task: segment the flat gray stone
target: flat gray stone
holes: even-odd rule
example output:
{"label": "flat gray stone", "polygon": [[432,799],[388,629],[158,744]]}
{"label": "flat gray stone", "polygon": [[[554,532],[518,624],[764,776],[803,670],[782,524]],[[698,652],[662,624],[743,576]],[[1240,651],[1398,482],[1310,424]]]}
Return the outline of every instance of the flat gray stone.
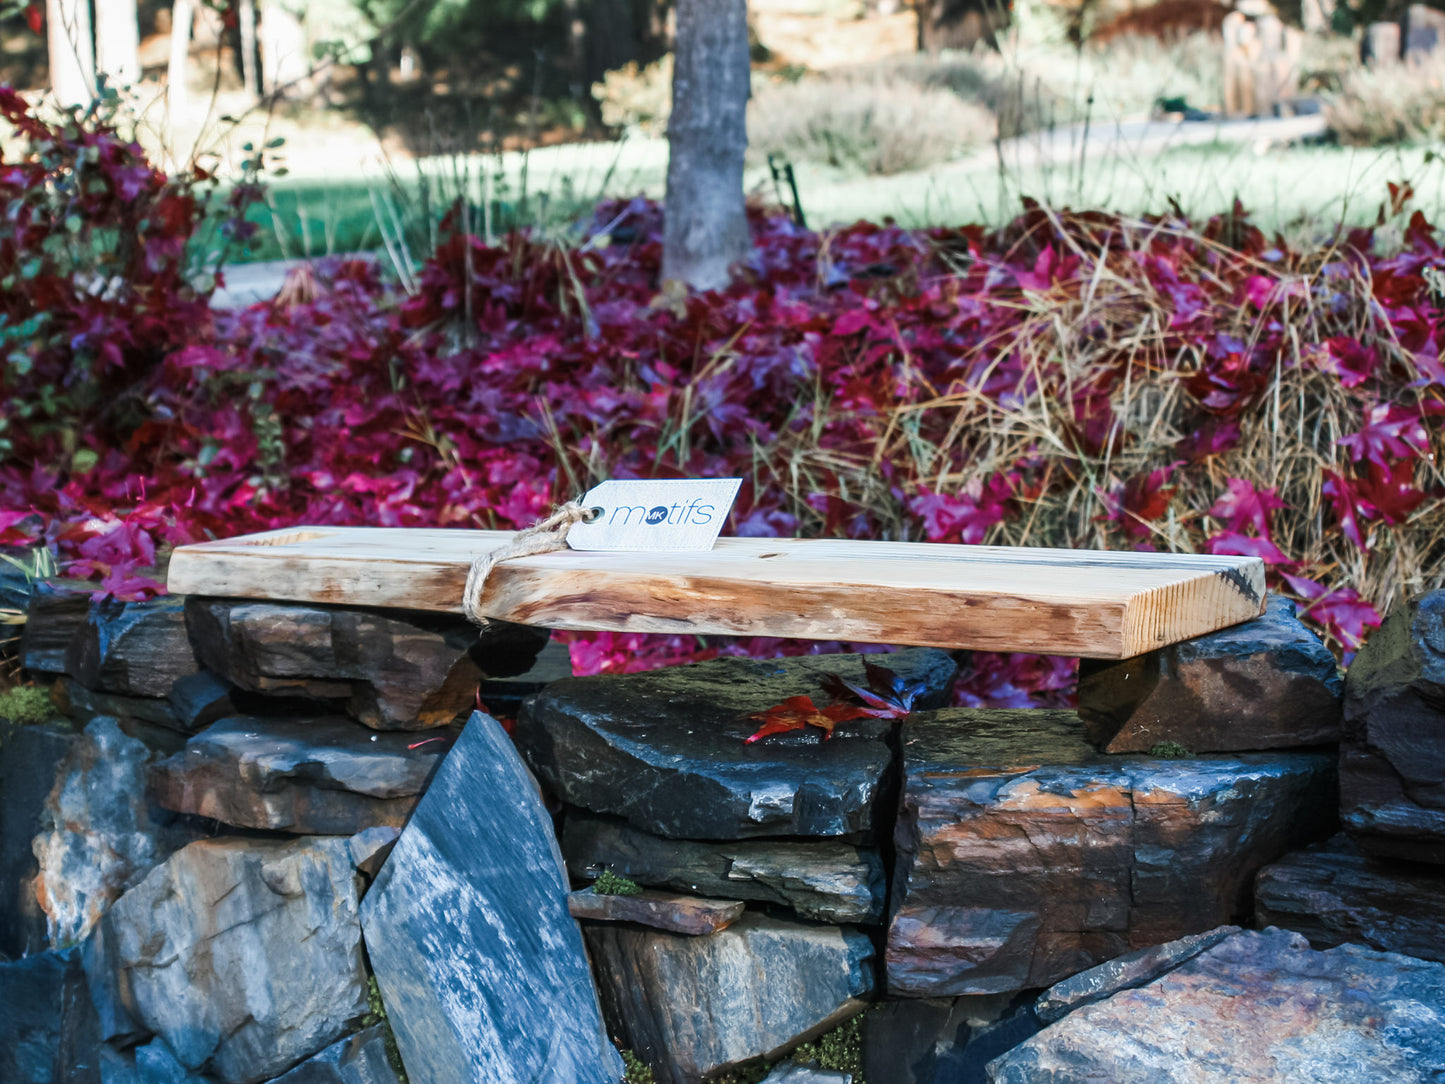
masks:
{"label": "flat gray stone", "polygon": [[1445,965],[1351,945],[1316,952],[1300,934],[1269,929],[1238,932],[1145,986],[1128,989],[1074,1011],[987,1066],[992,1084],[1079,1084],[1103,1080],[1121,1084],[1353,1084],[1366,1081],[1424,1084],[1445,1078]]}
{"label": "flat gray stone", "polygon": [[412,1080],[438,1084],[617,1084],[624,1068],[604,1032],[581,936],[566,908],[568,885],[548,814],[533,781],[501,726],[479,712],[466,724],[366,896],[363,909],[366,944],[404,1063]]}
{"label": "flat gray stone", "polygon": [[604,867],[647,886],[789,907],[801,917],[838,924],[879,923],[883,914],[887,881],[878,851],[835,840],[792,842],[760,840],[732,841],[697,841],[669,840],[640,831],[621,821],[572,810],[564,818],[562,849],[573,880],[588,880]]}
{"label": "flat gray stone", "polygon": [[1342,834],[1326,842],[1288,855],[1260,870],[1255,887],[1255,916],[1257,925],[1277,925],[1304,934],[1317,947],[1353,942],[1385,951],[1445,962],[1445,868],[1380,859],[1362,852]]}
{"label": "flat gray stone", "polygon": [[605,925],[589,927],[586,932],[612,1032],[653,1070],[659,1084],[686,1084],[755,1058],[776,1058],[860,1012],[873,988],[872,943],[864,933],[853,928],[806,925],[749,912],[727,929],[707,937],[689,937],[636,927]]}
{"label": "flat gray stone", "polygon": [[[893,725],[871,718],[839,725],[831,740],[822,741],[816,728],[750,744],[746,740],[760,725],[747,717],[802,694],[827,704],[819,679],[830,673],[864,684],[863,656],[833,654],[764,661],[731,657],[623,676],[607,675],[557,681],[525,703],[515,734],[519,749],[542,781],[565,802],[594,812],[618,815],[646,832],[677,839],[737,839],[764,836],[846,837],[855,842],[867,840],[883,819],[876,808],[893,755],[886,739]],[[925,705],[943,703],[957,667],[945,652],[912,648],[878,659],[902,677],[926,685]]]}
{"label": "flat gray stone", "polygon": [[104,1008],[102,1018],[129,1015],[147,1032],[160,1037],[189,1072],[203,1071],[228,1084],[251,1084],[270,1079],[340,1039],[368,1009],[358,913],[358,882],[346,838],[314,838],[291,841],[220,838],[195,842],[172,855],[113,905],[98,928],[101,944],[87,967],[93,994],[119,998],[122,1006]]}
{"label": "flat gray stone", "polygon": [[1210,930],[1250,914],[1253,873],[1286,851],[1327,834],[1334,822],[1334,757],[1322,752],[1291,751],[1169,759],[1100,755],[1085,739],[1078,716],[1068,711],[947,709],[913,714],[903,724],[904,777],[886,958],[890,993],[915,996],[977,995],[1043,987],[1127,952]]}
{"label": "flat gray stone", "polygon": [[1079,712],[1090,740],[1108,753],[1146,752],[1160,742],[1177,742],[1194,753],[1227,752],[1320,745],[1340,740],[1342,681],[1334,655],[1297,619],[1293,601],[1272,596],[1264,614],[1254,620],[1122,661],[1081,660],[1079,682]]}
{"label": "flat gray stone", "polygon": [[1205,933],[1190,935],[1162,945],[1135,950],[1063,980],[1041,995],[1035,1004],[1035,1012],[1042,1023],[1051,1023],[1083,1005],[1108,997],[1122,989],[1138,987],[1150,982],[1239,931],[1239,926],[1223,926]]}
{"label": "flat gray stone", "polygon": [[400,1078],[388,1060],[386,1045],[386,1029],[384,1025],[376,1025],[339,1041],[275,1080],[272,1084],[400,1084]]}
{"label": "flat gray stone", "polygon": [[417,738],[406,732],[376,732],[344,717],[307,719],[242,716],[222,720],[189,739],[181,751],[155,765],[150,774],[151,797],[163,808],[220,821],[231,826],[320,835],[352,834],[373,826],[400,827],[405,823],[449,743],[431,742],[412,748]]}
{"label": "flat gray stone", "polygon": [[90,611],[93,586],[72,582],[68,583],[37,583],[29,599],[26,613],[27,619],[20,633],[19,657],[22,667],[33,674],[61,675],[65,673],[67,656],[71,641],[85,622]]}

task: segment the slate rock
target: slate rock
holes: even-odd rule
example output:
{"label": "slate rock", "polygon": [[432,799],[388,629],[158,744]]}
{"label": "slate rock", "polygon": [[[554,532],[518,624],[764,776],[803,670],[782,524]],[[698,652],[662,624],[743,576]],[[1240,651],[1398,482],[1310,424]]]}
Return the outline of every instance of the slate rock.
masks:
{"label": "slate rock", "polygon": [[99,1038],[96,1016],[87,995],[85,978],[76,949],[38,953],[18,960],[0,963],[0,1081],[17,1084],[100,1084],[98,1057]]}
{"label": "slate rock", "polygon": [[605,1035],[580,932],[565,908],[568,886],[548,812],[505,731],[492,719],[477,712],[465,726],[367,894],[362,908],[367,950],[410,1079],[435,1084],[616,1084],[623,1072],[621,1059]]}
{"label": "slate rock", "polygon": [[1435,591],[1395,610],[1371,636],[1352,663],[1346,680],[1345,725],[1340,751],[1341,820],[1347,832],[1365,849],[1375,854],[1440,864],[1445,863],[1445,591]]}
{"label": "slate rock", "polygon": [[[817,732],[775,745],[745,742],[760,724],[747,718],[798,694],[827,699],[818,686],[823,674],[836,674],[864,684],[863,656],[835,654],[763,661],[731,657],[629,675],[575,678],[556,682],[525,703],[515,733],[517,744],[540,779],[565,802],[594,812],[618,815],[646,832],[677,839],[737,839],[764,836],[847,837],[856,842],[866,839],[882,821],[877,808],[891,760],[887,724],[872,719],[838,726],[831,741],[817,743]],[[930,703],[941,703],[951,687],[956,665],[946,653],[930,649],[912,649],[887,656],[886,665],[909,680],[928,682]]]}
{"label": "slate rock", "polygon": [[371,826],[403,826],[448,746],[445,742],[428,743],[413,750],[414,736],[403,732],[378,733],[343,717],[315,719],[280,719],[244,716],[224,719],[191,738],[181,751],[155,765],[150,774],[151,798],[163,808],[216,820],[231,826],[318,835],[353,834]]}
{"label": "slate rock", "polygon": [[407,730],[449,725],[473,704],[482,674],[502,675],[525,671],[547,641],[548,631],[496,622],[481,631],[462,617],[395,610],[382,611],[192,597],[186,604],[187,623],[199,659],[207,668],[247,691],[345,701],[348,713],[374,729]]}
{"label": "slate rock", "polygon": [[117,1051],[109,1047],[101,1047],[101,1084],[212,1084],[211,1078],[189,1072],[178,1060],[163,1040],[154,1039],[145,1044],[126,1051]]}
{"label": "slate rock", "polygon": [[1326,842],[1288,855],[1261,869],[1255,883],[1255,915],[1257,924],[1281,926],[1303,934],[1318,947],[1354,942],[1385,951],[1445,962],[1445,922],[1442,918],[1442,903],[1445,899],[1445,871],[1435,866],[1379,859],[1362,852],[1342,834]]}
{"label": "slate rock", "polygon": [[39,869],[32,847],[33,840],[46,825],[44,806],[58,776],[60,768],[78,736],[68,728],[50,724],[21,726],[0,720],[0,802],[4,802],[0,820],[0,956],[15,958],[45,949],[47,942],[47,921],[36,896],[35,879]]}
{"label": "slate rock", "polygon": [[149,1032],[163,1038],[187,1071],[205,1070],[227,1084],[248,1084],[268,1080],[340,1039],[368,1010],[358,914],[358,881],[345,838],[314,838],[289,841],[221,837],[195,842],[175,853],[117,901],[101,921],[104,950],[99,965],[115,973],[115,981],[95,984],[124,998],[123,1008]]}
{"label": "slate rock", "polygon": [[155,755],[143,742],[124,733],[117,719],[102,717],[91,722],[70,749],[45,804],[41,828],[31,844],[38,867],[35,883],[36,900],[47,917],[48,936],[53,945],[64,946],[84,939],[107,908],[127,889],[179,847],[196,837],[198,828],[148,804],[145,778]]}
{"label": "slate rock", "polygon": [[1166,759],[1099,755],[1086,741],[1078,718],[1069,711],[950,709],[909,716],[901,733],[905,779],[895,841],[898,855],[886,957],[890,993],[912,996],[979,994],[1042,987],[1128,951],[1209,930],[1249,913],[1253,872],[1287,850],[1330,833],[1334,823],[1334,757],[1325,753],[1296,751]]}
{"label": "slate rock", "polygon": [[1260,618],[1122,661],[1081,660],[1078,688],[1079,710],[1088,738],[1106,753],[1146,752],[1159,742],[1177,742],[1194,753],[1308,746],[1337,742],[1340,734],[1342,682],[1334,656],[1324,644],[1298,621],[1293,601],[1273,596]]}
{"label": "slate rock", "polygon": [[399,828],[389,826],[374,826],[363,830],[350,837],[348,844],[352,861],[356,869],[368,878],[374,878],[384,863],[400,834]]}
{"label": "slate rock", "polygon": [[773,1059],[855,1015],[866,1006],[862,999],[873,990],[872,943],[863,932],[847,927],[806,925],[749,912],[727,929],[708,937],[687,937],[644,928],[615,925],[592,926],[585,930],[611,1031],[653,1071],[659,1084],[687,1084],[757,1057]]}
{"label": "slate rock", "polygon": [[484,675],[478,690],[478,696],[491,714],[515,718],[525,698],[539,692],[551,683],[574,676],[568,644],[551,639],[536,657],[531,666],[522,673],[509,676],[492,676]]}
{"label": "slate rock", "polygon": [[65,583],[38,583],[31,595],[20,637],[19,654],[22,667],[33,674],[62,675],[66,673],[67,655],[71,641],[88,617],[94,586]]}
{"label": "slate rock", "polygon": [[644,885],[789,907],[801,917],[839,924],[880,922],[883,914],[886,890],[884,867],[877,851],[834,840],[790,842],[761,840],[731,841],[698,841],[668,840],[637,830],[624,822],[569,809],[563,821],[562,850],[574,881],[586,881],[605,868]]}
{"label": "slate rock", "polygon": [[676,933],[697,936],[712,934],[732,924],[742,915],[746,905],[739,901],[718,900],[668,894],[645,890],[629,895],[599,894],[590,888],[570,893],[568,899],[569,913],[576,919],[607,922],[630,922]]}
{"label": "slate rock", "polygon": [[1099,1001],[1123,989],[1139,987],[1150,982],[1239,931],[1239,926],[1222,926],[1214,930],[1191,935],[1160,945],[1135,950],[1067,978],[1052,987],[1035,1002],[1035,1011],[1042,1023],[1052,1023],[1083,1005]]}
{"label": "slate rock", "polygon": [[388,1060],[386,1045],[386,1029],[384,1025],[375,1025],[339,1041],[275,1080],[272,1084],[400,1084],[400,1078]]}
{"label": "slate rock", "polygon": [[[123,694],[107,693],[89,689],[68,678],[62,678],[55,683],[53,695],[61,711],[82,727],[97,718],[108,717],[117,719],[125,723],[139,723],[148,731],[156,727],[182,735],[183,728],[170,701],[160,697],[140,697]],[[148,742],[153,745],[167,741],[163,734]]]}
{"label": "slate rock", "polygon": [[1268,1081],[1272,1084],[1313,1084],[1367,1081],[1420,1084],[1445,1077],[1445,965],[1348,944],[1325,952],[1312,950],[1302,935],[1272,929],[1238,932],[1145,986],[1127,989],[1071,1013],[987,1066],[993,1084],[1057,1084],[1101,1080],[1122,1084],[1241,1084]]}
{"label": "slate rock", "polygon": [[167,695],[171,715],[178,727],[186,733],[195,733],[226,717],[238,714],[233,696],[234,688],[231,683],[208,671],[200,670],[175,680]]}
{"label": "slate rock", "polygon": [[67,647],[66,672],[82,685],[95,691],[149,697],[165,697],[176,680],[196,672],[197,667],[186,630],[185,601],[182,596],[166,596],[145,601],[125,602],[111,598],[94,604]]}
{"label": "slate rock", "polygon": [[853,1078],[852,1074],[841,1071],[819,1069],[790,1062],[784,1062],[775,1067],[761,1084],[852,1084]]}
{"label": "slate rock", "polygon": [[863,1077],[870,1081],[885,1081],[889,1084],[956,1084],[963,1051],[975,1037],[995,1025],[1016,1007],[1020,995],[1008,994],[938,999],[908,998],[881,1001],[863,1016],[861,1068]]}

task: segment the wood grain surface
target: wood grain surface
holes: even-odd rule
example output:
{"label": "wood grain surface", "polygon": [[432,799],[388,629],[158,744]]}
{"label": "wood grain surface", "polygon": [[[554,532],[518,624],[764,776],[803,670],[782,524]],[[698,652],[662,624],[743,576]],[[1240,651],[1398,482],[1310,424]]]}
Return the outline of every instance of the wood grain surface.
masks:
{"label": "wood grain surface", "polygon": [[[558,552],[497,564],[488,580],[481,607],[489,617],[559,629],[771,636],[1116,658],[1126,657],[1247,620],[1262,612],[1265,594],[1263,562],[1245,557],[856,541],[722,538],[713,551],[681,553]],[[511,532],[428,529],[303,527],[177,548],[169,565],[169,590],[177,593],[460,613],[462,588],[472,559],[511,540]]]}

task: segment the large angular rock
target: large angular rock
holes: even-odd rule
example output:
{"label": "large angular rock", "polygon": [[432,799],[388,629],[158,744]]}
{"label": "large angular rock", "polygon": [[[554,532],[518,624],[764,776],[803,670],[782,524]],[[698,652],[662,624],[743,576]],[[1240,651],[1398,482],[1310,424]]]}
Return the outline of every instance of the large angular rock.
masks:
{"label": "large angular rock", "polygon": [[[731,657],[630,675],[577,678],[554,683],[525,703],[516,731],[517,745],[544,783],[568,803],[596,812],[619,815],[646,832],[678,839],[737,839],[760,836],[809,836],[866,838],[879,823],[877,806],[892,755],[886,740],[889,726],[873,719],[839,726],[832,740],[818,743],[817,733],[789,735],[778,744],[745,742],[760,725],[747,717],[799,694],[827,700],[818,683],[824,674],[836,674],[864,683],[862,656],[834,655],[761,661]],[[887,656],[886,665],[910,680],[928,682],[930,703],[942,703],[957,668],[948,654],[930,649],[913,649]]]}
{"label": "large angular rock", "polygon": [[186,608],[188,627],[203,666],[248,691],[346,701],[348,713],[374,729],[418,729],[447,725],[472,706],[481,676],[524,672],[547,641],[548,631],[497,622],[480,631],[463,618],[401,611],[375,611],[191,597]]}
{"label": "large angular rock", "polygon": [[878,851],[832,840],[793,842],[758,840],[705,842],[662,839],[614,819],[569,810],[563,822],[562,850],[573,879],[587,881],[604,867],[644,885],[786,906],[802,917],[839,924],[876,923],[882,919],[887,881]]}
{"label": "large angular rock", "polygon": [[65,670],[80,684],[94,691],[150,697],[166,697],[175,681],[198,670],[187,634],[183,596],[169,596],[141,602],[124,602],[110,598],[92,606],[84,622],[69,641]]}
{"label": "large angular rock", "polygon": [[1341,819],[1345,828],[1363,848],[1377,854],[1440,864],[1445,862],[1445,591],[1436,591],[1395,610],[1367,642],[1350,667],[1346,683],[1345,728],[1340,750]]}
{"label": "large angular rock", "polygon": [[230,683],[207,671],[200,670],[176,680],[167,695],[171,715],[178,727],[187,733],[194,733],[228,716],[238,714],[233,696],[234,688]]}
{"label": "large angular rock", "polygon": [[411,750],[415,738],[405,733],[377,733],[341,716],[314,720],[236,717],[222,720],[190,739],[181,751],[155,765],[150,774],[151,796],[159,806],[240,827],[322,835],[352,834],[373,826],[403,826],[448,746],[446,742],[431,742]]}
{"label": "large angular rock", "polygon": [[749,913],[724,931],[702,938],[611,925],[591,927],[586,931],[612,1032],[654,1071],[659,1084],[692,1084],[700,1078],[757,1057],[775,1058],[862,1010],[873,985],[871,940],[860,931],[844,927],[814,926]]}
{"label": "large angular rock", "polygon": [[388,1059],[386,1044],[386,1030],[384,1024],[368,1028],[336,1043],[277,1079],[273,1084],[400,1084],[400,1078]]}
{"label": "large angular rock", "polygon": [[1099,1080],[1123,1084],[1238,1084],[1269,1081],[1273,1084],[1316,1084],[1323,1081],[1389,1081],[1393,1084],[1425,1084],[1445,1077],[1445,965],[1349,945],[1323,952],[1312,950],[1301,935],[1272,929],[1239,932],[1143,987],[1125,990],[1073,1012],[987,1066],[992,1084],[1061,1084]]}
{"label": "large angular rock", "polygon": [[1255,885],[1256,924],[1281,926],[1303,934],[1319,947],[1354,941],[1381,950],[1445,962],[1445,920],[1441,920],[1445,897],[1445,869],[1380,859],[1364,854],[1343,835],[1286,856],[1260,870]]}
{"label": "large angular rock", "polygon": [[36,585],[28,605],[26,622],[21,631],[19,654],[22,667],[33,674],[64,675],[70,642],[85,622],[90,611],[93,586],[70,583],[55,584],[43,583]]}
{"label": "large angular rock", "polygon": [[1090,740],[1106,753],[1146,752],[1160,742],[1177,742],[1194,753],[1294,747],[1334,743],[1340,735],[1342,681],[1333,655],[1318,638],[1298,621],[1292,601],[1278,597],[1269,599],[1265,613],[1254,620],[1123,661],[1081,660],[1079,680],[1079,712]]}
{"label": "large angular rock", "polygon": [[22,726],[0,721],[0,832],[0,957],[14,958],[43,950],[47,942],[47,920],[36,896],[35,879],[39,869],[32,846],[33,840],[48,824],[44,807],[62,765],[77,737],[73,731],[53,724]]}
{"label": "large angular rock", "polygon": [[96,1016],[86,992],[85,976],[80,964],[78,950],[72,949],[62,952],[44,952],[11,962],[0,962],[0,1081],[16,1084],[101,1084],[97,1058],[99,1038]]}
{"label": "large angular rock", "polygon": [[1320,752],[1285,752],[1168,760],[1102,756],[1086,742],[1076,715],[1058,710],[953,710],[914,714],[903,724],[904,790],[896,833],[897,857],[887,952],[889,990],[911,996],[981,994],[1044,986],[1122,953],[1211,929],[1249,912],[1253,872],[1288,849],[1328,833],[1334,822],[1334,757]]}
{"label": "large angular rock", "polygon": [[[99,932],[104,944],[99,960],[87,968],[93,986],[123,1000],[122,1008],[149,1032],[160,1036],[187,1071],[205,1070],[227,1084],[253,1084],[275,1076],[340,1039],[368,1010],[358,914],[358,882],[346,838],[325,838],[290,841],[220,838],[195,842],[174,854],[116,902],[103,918]],[[107,1005],[101,1017],[119,1015]]]}
{"label": "large angular rock", "polygon": [[442,1084],[616,1084],[623,1072],[620,1057],[605,1036],[580,932],[567,911],[568,886],[549,817],[535,786],[502,727],[479,712],[467,723],[366,896],[363,910],[366,944],[404,1064],[412,1081]]}
{"label": "large angular rock", "polygon": [[117,720],[103,716],[91,722],[71,748],[46,802],[41,829],[31,844],[39,868],[35,880],[36,899],[46,916],[50,942],[61,947],[84,939],[109,905],[176,849],[196,837],[198,829],[149,804],[146,794],[146,775],[155,755],[143,742],[124,733]]}

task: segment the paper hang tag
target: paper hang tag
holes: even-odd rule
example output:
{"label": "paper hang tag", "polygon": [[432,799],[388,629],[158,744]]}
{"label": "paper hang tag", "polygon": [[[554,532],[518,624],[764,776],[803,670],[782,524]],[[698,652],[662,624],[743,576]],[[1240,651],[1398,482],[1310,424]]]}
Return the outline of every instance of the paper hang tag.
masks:
{"label": "paper hang tag", "polygon": [[574,550],[679,551],[712,549],[740,488],[741,478],[717,479],[647,480],[611,480],[598,484],[581,499],[585,507],[598,510],[592,522],[574,523],[567,536],[567,545]]}

